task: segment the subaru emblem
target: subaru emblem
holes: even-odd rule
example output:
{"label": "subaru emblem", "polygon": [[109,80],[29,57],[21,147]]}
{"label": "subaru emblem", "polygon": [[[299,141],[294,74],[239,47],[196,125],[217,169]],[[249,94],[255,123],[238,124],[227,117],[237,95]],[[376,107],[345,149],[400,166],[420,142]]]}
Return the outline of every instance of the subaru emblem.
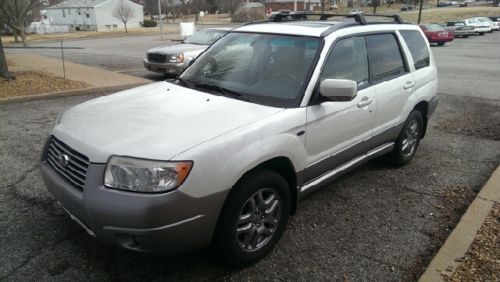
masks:
{"label": "subaru emblem", "polygon": [[64,154],[58,154],[57,159],[58,162],[60,166],[64,168],[65,167],[69,164],[70,159],[68,155]]}

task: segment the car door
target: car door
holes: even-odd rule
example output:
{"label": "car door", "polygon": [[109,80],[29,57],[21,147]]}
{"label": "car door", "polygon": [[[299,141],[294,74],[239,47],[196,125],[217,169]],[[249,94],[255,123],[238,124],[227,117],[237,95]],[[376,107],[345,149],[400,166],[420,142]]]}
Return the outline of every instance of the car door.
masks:
{"label": "car door", "polygon": [[376,116],[373,135],[373,146],[379,146],[396,139],[406,118],[401,115],[404,107],[409,97],[413,92],[416,84],[415,80],[408,67],[398,40],[396,34],[392,33],[383,33],[379,34],[366,35],[366,40],[371,74],[377,101]]}
{"label": "car door", "polygon": [[[357,36],[342,39],[336,42],[325,61],[320,77],[320,82],[324,79],[330,78],[349,79],[358,82],[358,95],[351,101],[328,101],[315,102],[307,108],[306,143],[306,149],[309,157],[304,172],[304,183],[311,181],[364,153],[370,148],[370,139],[375,122],[376,96],[374,89],[370,87],[368,63],[365,40],[363,36]],[[316,93],[316,101],[321,93]]]}

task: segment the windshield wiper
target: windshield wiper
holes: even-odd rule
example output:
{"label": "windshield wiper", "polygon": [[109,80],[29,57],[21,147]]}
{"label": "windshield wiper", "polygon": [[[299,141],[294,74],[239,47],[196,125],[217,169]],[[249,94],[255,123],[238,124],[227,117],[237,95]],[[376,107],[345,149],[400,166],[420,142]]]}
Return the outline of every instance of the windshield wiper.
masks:
{"label": "windshield wiper", "polygon": [[242,98],[243,95],[235,91],[216,85],[212,84],[204,83],[197,83],[193,85],[197,88],[201,88],[215,91],[221,95],[226,97],[230,97],[242,100],[249,101],[246,99]]}
{"label": "windshield wiper", "polygon": [[195,85],[187,80],[179,77],[177,77],[176,80],[177,81],[181,82],[183,84],[189,88],[194,89],[195,87]]}

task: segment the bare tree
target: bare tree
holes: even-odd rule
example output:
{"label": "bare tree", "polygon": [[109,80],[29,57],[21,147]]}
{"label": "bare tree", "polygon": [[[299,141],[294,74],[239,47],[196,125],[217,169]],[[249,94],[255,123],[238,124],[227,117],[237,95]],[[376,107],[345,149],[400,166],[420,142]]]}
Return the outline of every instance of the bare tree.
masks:
{"label": "bare tree", "polygon": [[133,18],[134,16],[134,12],[132,8],[127,2],[127,0],[120,0],[120,1],[113,11],[113,16],[118,19],[121,20],[124,24],[126,34],[128,32],[127,27],[127,22]]}
{"label": "bare tree", "polygon": [[321,12],[322,13],[324,13],[325,9],[327,6],[328,5],[331,3],[331,0],[320,0]]}
{"label": "bare tree", "polygon": [[374,14],[376,14],[377,7],[380,5],[380,0],[372,0],[373,15]]}
{"label": "bare tree", "polygon": [[28,43],[27,41],[25,29],[31,24],[32,20],[31,14],[33,9],[38,7],[42,5],[42,1],[38,0],[0,0],[0,18],[13,30],[14,34],[20,34],[22,39],[23,45],[26,47]]}
{"label": "bare tree", "polygon": [[[0,38],[0,77],[10,80],[15,78],[12,76],[11,75],[8,69],[8,68],[5,55],[1,38],[1,35]],[[4,25],[0,23],[0,27],[2,27]]]}

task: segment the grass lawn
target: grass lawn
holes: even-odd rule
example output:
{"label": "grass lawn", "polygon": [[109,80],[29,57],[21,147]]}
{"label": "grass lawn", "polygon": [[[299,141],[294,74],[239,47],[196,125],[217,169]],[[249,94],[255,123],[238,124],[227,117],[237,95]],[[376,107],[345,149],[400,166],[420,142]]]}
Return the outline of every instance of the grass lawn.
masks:
{"label": "grass lawn", "polygon": [[[425,23],[444,22],[442,21],[456,20],[479,16],[496,16],[500,15],[500,8],[496,7],[466,7],[462,8],[441,8],[429,10],[422,10],[422,18],[421,22]],[[417,11],[405,12],[400,13],[400,16],[406,21],[416,23],[418,18],[418,9]]]}

